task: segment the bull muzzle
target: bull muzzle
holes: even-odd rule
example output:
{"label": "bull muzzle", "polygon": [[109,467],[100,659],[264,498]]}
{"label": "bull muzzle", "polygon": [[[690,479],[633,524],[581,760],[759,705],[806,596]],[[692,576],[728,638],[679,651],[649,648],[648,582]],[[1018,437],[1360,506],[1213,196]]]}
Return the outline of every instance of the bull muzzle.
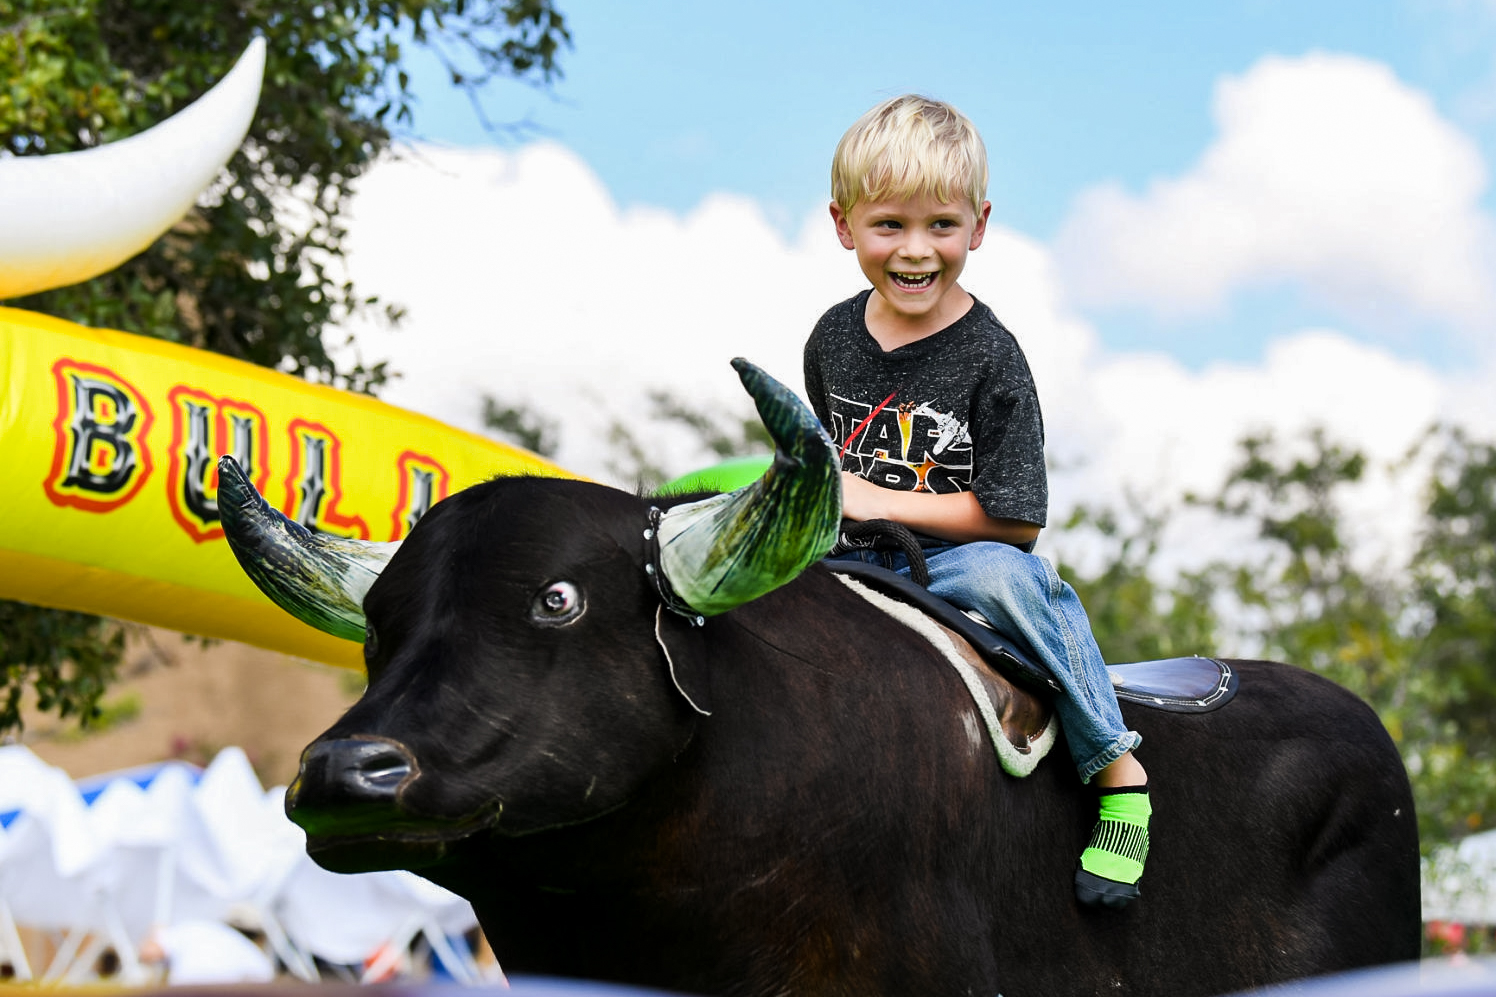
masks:
{"label": "bull muzzle", "polygon": [[403,745],[389,740],[351,739],[317,740],[302,755],[300,773],[287,792],[285,803],[287,815],[311,835],[354,835],[387,829],[398,814],[399,791],[418,773],[415,759]]}

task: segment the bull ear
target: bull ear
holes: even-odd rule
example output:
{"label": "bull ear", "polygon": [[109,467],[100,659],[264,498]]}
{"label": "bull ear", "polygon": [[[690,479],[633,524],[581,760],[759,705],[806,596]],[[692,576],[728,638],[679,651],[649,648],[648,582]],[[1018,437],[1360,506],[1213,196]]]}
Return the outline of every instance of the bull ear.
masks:
{"label": "bull ear", "polygon": [[672,682],[693,710],[704,716],[711,716],[710,684],[705,666],[706,648],[702,628],[661,606],[657,610],[655,633],[657,642],[664,653]]}
{"label": "bull ear", "polygon": [[360,642],[364,641],[366,623],[362,607],[363,598],[399,545],[348,539],[310,531],[269,506],[234,459],[226,455],[219,460],[218,508],[227,540],[242,568],[266,596],[297,619],[333,636]]}
{"label": "bull ear", "polygon": [[834,446],[816,418],[792,392],[750,362],[739,358],[732,362],[776,445],[775,459],[760,479],[731,493],[671,508],[663,516],[658,527],[661,568],[675,595],[700,615],[718,615],[785,584],[829,551],[837,538],[842,506],[839,462]]}

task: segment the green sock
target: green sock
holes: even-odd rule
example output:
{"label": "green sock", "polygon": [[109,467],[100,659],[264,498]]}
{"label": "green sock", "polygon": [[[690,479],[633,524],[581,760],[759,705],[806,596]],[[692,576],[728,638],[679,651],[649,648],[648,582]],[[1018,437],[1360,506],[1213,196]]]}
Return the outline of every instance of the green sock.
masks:
{"label": "green sock", "polygon": [[1080,857],[1080,868],[1097,876],[1123,884],[1135,885],[1142,875],[1149,845],[1149,820],[1152,811],[1148,788],[1144,786],[1101,790],[1099,797],[1099,815],[1088,846]]}

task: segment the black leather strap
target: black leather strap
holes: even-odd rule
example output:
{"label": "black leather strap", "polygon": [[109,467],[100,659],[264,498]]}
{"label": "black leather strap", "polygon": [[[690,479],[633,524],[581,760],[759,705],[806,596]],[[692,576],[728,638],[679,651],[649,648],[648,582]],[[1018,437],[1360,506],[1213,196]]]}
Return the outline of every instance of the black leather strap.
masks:
{"label": "black leather strap", "polygon": [[[828,560],[821,563],[831,571],[853,577],[874,590],[914,606],[966,639],[988,663],[1013,683],[1042,696],[1052,696],[1062,689],[1047,667],[1033,650],[974,620],[949,603],[893,571],[860,561]],[[1217,709],[1232,701],[1241,679],[1228,661],[1197,656],[1107,666],[1118,700],[1171,712],[1200,713]]]}
{"label": "black leather strap", "polygon": [[916,535],[902,524],[886,519],[858,521],[843,518],[837,542],[828,556],[833,556],[859,550],[868,550],[879,553],[885,569],[894,570],[893,553],[903,553],[910,567],[910,580],[922,587],[927,587],[930,580],[922,545]]}
{"label": "black leather strap", "polygon": [[855,578],[870,588],[916,607],[970,642],[984,658],[1012,682],[1041,695],[1051,696],[1062,688],[1030,650],[1018,646],[993,630],[973,620],[954,606],[898,574],[882,567],[852,560],[827,560],[820,562],[831,571]]}
{"label": "black leather strap", "polygon": [[671,612],[686,619],[694,626],[704,625],[704,617],[677,596],[663,570],[659,537],[659,527],[663,512],[653,505],[649,510],[648,525],[643,534],[646,544],[646,558],[645,570],[650,578],[663,606]]}

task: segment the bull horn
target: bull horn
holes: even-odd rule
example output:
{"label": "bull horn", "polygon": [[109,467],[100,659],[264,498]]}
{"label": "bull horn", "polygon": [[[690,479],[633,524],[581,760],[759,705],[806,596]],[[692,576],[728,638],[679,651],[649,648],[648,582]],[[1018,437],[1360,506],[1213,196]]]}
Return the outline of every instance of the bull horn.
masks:
{"label": "bull horn", "polygon": [[254,38],[228,74],[199,99],[170,118],[134,136],[91,149],[46,155],[5,157],[0,164],[0,300],[74,284],[106,272],[148,247],[190,209],[201,191],[213,181],[243,141],[258,102],[265,58],[264,38]]}
{"label": "bull horn", "polygon": [[675,596],[701,615],[718,615],[785,584],[831,549],[837,538],[842,508],[839,462],[834,446],[817,420],[795,394],[748,361],[738,358],[732,362],[776,445],[775,459],[762,477],[736,491],[669,509],[659,522],[660,568]]}
{"label": "bull horn", "polygon": [[232,456],[219,458],[218,508],[227,541],[244,571],[266,596],[297,619],[333,636],[360,642],[365,639],[364,597],[400,543],[373,542],[313,533],[269,505]]}

